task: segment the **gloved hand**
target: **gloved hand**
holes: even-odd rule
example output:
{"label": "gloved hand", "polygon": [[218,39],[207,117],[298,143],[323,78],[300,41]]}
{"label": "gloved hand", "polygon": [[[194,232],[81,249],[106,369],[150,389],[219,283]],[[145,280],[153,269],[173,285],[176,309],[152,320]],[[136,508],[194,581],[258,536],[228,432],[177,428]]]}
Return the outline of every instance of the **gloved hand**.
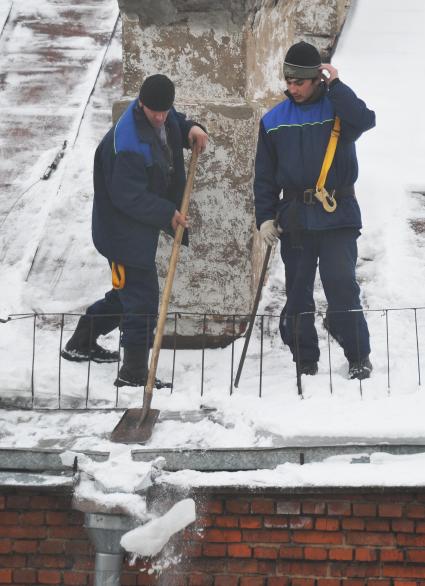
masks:
{"label": "gloved hand", "polygon": [[275,220],[265,220],[260,226],[260,235],[263,242],[268,246],[273,246],[279,237],[281,232],[275,223]]}

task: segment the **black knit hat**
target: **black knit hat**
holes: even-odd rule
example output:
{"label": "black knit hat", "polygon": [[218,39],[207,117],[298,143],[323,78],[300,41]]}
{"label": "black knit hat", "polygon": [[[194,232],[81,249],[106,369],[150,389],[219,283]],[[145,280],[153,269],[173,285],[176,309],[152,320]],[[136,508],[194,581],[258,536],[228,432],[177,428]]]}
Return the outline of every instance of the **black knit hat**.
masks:
{"label": "black knit hat", "polygon": [[139,96],[139,100],[148,108],[155,111],[165,112],[171,108],[174,102],[175,94],[175,87],[172,81],[167,76],[160,74],[156,74],[146,78],[141,86]]}
{"label": "black knit hat", "polygon": [[319,68],[321,64],[321,58],[317,49],[312,45],[303,41],[302,41],[291,46],[285,57],[284,64],[284,75],[286,78],[313,79],[317,77],[319,73]]}

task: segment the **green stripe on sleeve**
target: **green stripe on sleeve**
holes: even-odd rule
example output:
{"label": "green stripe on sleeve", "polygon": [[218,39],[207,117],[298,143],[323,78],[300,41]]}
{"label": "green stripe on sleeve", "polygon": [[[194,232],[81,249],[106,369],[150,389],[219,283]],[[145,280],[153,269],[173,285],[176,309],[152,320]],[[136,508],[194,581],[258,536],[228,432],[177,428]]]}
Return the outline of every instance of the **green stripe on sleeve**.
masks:
{"label": "green stripe on sleeve", "polygon": [[274,128],[267,130],[267,134],[280,128],[285,127],[289,128],[290,127],[300,127],[307,126],[322,125],[326,123],[333,123],[335,119],[329,119],[322,121],[312,122],[301,124],[282,124]]}

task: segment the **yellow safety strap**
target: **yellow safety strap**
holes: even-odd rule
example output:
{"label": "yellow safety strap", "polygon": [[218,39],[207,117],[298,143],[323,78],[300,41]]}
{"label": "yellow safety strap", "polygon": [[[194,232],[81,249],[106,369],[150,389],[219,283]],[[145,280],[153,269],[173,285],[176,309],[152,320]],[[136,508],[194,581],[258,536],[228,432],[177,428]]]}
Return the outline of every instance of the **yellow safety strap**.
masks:
{"label": "yellow safety strap", "polygon": [[329,194],[324,187],[325,185],[328,173],[333,161],[340,133],[340,118],[336,116],[322,166],[318,181],[317,180],[315,196],[322,204],[326,212],[334,212],[337,206],[337,203],[333,193]]}
{"label": "yellow safety strap", "polygon": [[125,269],[124,265],[112,262],[111,266],[112,276],[112,285],[114,289],[123,289],[125,285]]}

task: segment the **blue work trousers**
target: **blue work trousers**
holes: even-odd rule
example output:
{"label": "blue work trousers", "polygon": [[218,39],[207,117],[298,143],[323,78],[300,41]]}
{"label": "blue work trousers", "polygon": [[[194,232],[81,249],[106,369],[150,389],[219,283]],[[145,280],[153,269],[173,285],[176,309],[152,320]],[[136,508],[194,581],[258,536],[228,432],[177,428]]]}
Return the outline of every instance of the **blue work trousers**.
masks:
{"label": "blue work trousers", "polygon": [[132,346],[144,346],[151,347],[153,342],[153,332],[156,326],[159,300],[159,288],[156,267],[152,269],[142,269],[125,266],[125,285],[123,289],[113,289],[107,292],[104,298],[97,301],[87,308],[86,315],[91,316],[98,316],[93,319],[93,331],[95,335],[106,334],[121,325],[121,343],[124,348]]}
{"label": "blue work trousers", "polygon": [[320,354],[314,320],[315,305],[313,295],[317,264],[319,271],[328,305],[326,322],[330,333],[342,347],[349,362],[361,359],[370,354],[369,333],[363,311],[348,312],[347,310],[361,310],[360,289],[356,279],[355,270],[357,259],[357,239],[360,230],[349,228],[320,231],[304,231],[301,235],[302,248],[291,247],[290,235],[285,233],[281,238],[281,254],[285,267],[287,301],[282,311],[280,322],[280,331],[283,342],[290,347],[295,362],[318,361]]}

